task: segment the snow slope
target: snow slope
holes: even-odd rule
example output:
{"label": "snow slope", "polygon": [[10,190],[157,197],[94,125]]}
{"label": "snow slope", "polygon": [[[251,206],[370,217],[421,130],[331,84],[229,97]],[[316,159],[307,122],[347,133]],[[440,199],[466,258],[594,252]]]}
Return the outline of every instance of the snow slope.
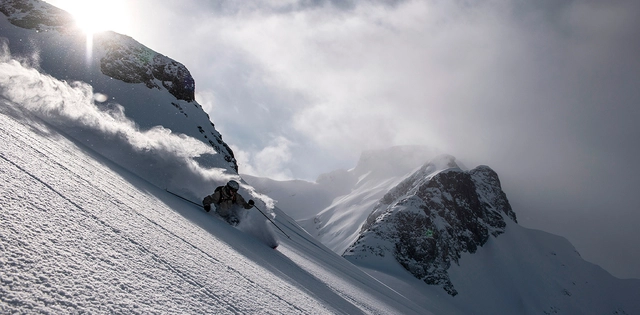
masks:
{"label": "snow slope", "polygon": [[[626,280],[616,278],[600,267],[582,259],[576,249],[565,238],[541,231],[524,228],[508,220],[505,234],[489,239],[489,242],[474,254],[463,254],[459,265],[453,265],[449,272],[452,280],[459,292],[461,299],[457,304],[467,313],[483,310],[485,314],[507,313],[532,314],[640,314],[640,280],[634,279]],[[482,290],[477,288],[482,283]]]}
{"label": "snow slope", "polygon": [[315,241],[281,212],[275,221],[291,236],[291,240],[281,236],[282,244],[275,251],[252,236],[228,225],[193,205],[168,193],[131,173],[63,134],[56,128],[36,116],[22,105],[8,100],[4,95],[0,100],[0,192],[0,226],[0,313],[76,313],[194,313],[327,314],[334,313],[357,314],[423,314],[429,312],[381,284]]}
{"label": "snow slope", "polygon": [[455,297],[448,295],[441,287],[429,285],[414,277],[390,256],[376,257],[354,262],[361,268],[402,295],[437,314],[640,314],[640,281],[636,279],[617,279],[600,267],[583,260],[572,245],[564,238],[541,231],[524,228],[510,221],[504,234],[497,237],[491,237],[487,243],[473,254],[464,253],[457,264],[452,264],[448,273],[458,293]]}

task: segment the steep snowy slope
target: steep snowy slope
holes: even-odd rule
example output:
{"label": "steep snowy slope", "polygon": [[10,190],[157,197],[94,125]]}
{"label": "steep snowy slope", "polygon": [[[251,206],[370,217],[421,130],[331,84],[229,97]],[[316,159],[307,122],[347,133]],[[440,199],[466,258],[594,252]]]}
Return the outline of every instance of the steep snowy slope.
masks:
{"label": "steep snowy slope", "polygon": [[[250,186],[243,185],[241,193],[252,198],[291,238],[285,237],[255,210],[245,212],[242,223],[235,229],[193,204],[165,192],[165,187],[195,201],[229,178],[237,178],[234,158],[201,108],[192,98],[193,83],[184,67],[128,38],[110,32],[93,39],[94,46],[87,46],[86,38],[69,25],[68,15],[38,0],[5,0],[0,2],[0,37],[0,167],[0,313],[204,313],[305,314],[346,313],[350,314],[429,313],[425,309],[402,297],[321,245],[278,209],[272,207],[269,197],[256,194]],[[266,246],[261,236],[278,234],[281,239],[277,252]]]}
{"label": "steep snowy slope", "polygon": [[[567,240],[561,237],[536,230],[527,229],[511,222],[506,225],[505,233],[497,237],[490,237],[487,242],[474,253],[463,253],[457,263],[452,264],[448,272],[451,281],[458,293],[455,297],[448,295],[441,287],[429,285],[413,276],[390,255],[384,257],[370,256],[365,260],[354,260],[355,264],[402,295],[423,306],[428,306],[434,313],[453,314],[637,314],[640,310],[637,298],[640,294],[640,281],[617,279],[598,266],[584,261]],[[432,307],[450,305],[446,311],[440,312]]]}
{"label": "steep snowy slope", "polygon": [[[278,210],[277,222],[292,238],[284,238],[279,250],[273,250],[254,237],[230,226],[213,216],[134,175],[85,147],[78,141],[71,141],[50,124],[38,118],[22,104],[8,101],[4,96],[0,100],[0,202],[0,313],[152,313],[231,314],[244,313],[279,314],[384,313],[424,314],[429,312],[384,286],[315,241]],[[254,211],[248,213],[247,220],[256,224],[268,224]]]}
{"label": "steep snowy slope", "polygon": [[457,304],[466,312],[475,312],[482,309],[485,314],[507,313],[532,314],[640,314],[640,280],[625,280],[617,279],[600,267],[582,259],[574,247],[564,238],[541,231],[524,228],[508,220],[507,226],[504,234],[497,237],[491,237],[486,244],[474,254],[464,253],[458,264],[453,264],[449,272],[452,281],[459,293],[460,300]]}

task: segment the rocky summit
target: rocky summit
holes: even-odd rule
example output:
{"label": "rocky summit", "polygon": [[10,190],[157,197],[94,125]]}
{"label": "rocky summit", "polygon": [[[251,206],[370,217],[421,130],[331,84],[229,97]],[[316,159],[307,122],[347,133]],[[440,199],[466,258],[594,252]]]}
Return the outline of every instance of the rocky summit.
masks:
{"label": "rocky summit", "polygon": [[502,190],[498,176],[492,169],[486,166],[480,166],[468,171],[462,171],[452,156],[443,156],[427,164],[386,194],[375,207],[361,229],[359,238],[343,255],[352,261],[374,255],[380,257],[391,256],[415,277],[429,284],[442,286],[446,292],[453,296],[457,294],[447,272],[452,263],[457,263],[463,252],[473,253],[487,242],[490,236],[496,237],[504,232],[507,220],[516,221],[516,217],[505,194]]}

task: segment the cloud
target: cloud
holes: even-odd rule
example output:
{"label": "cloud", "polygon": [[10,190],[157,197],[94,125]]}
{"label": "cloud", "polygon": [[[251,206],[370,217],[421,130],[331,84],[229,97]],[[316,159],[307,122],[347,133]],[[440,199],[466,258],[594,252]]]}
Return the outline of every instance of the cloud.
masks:
{"label": "cloud", "polygon": [[291,170],[287,168],[291,161],[292,155],[291,150],[292,142],[284,137],[277,137],[266,147],[254,154],[232,146],[232,148],[235,153],[239,165],[245,174],[257,176],[259,171],[259,176],[265,176],[277,180],[284,180],[293,179]]}
{"label": "cloud", "polygon": [[[630,14],[634,6],[621,1],[608,5],[562,1],[556,4],[544,3],[539,6],[497,1],[461,3],[422,1],[405,1],[393,7],[367,1],[350,10],[327,6],[276,14],[269,11],[221,17],[217,36],[228,48],[237,50],[254,61],[241,68],[252,74],[249,87],[254,89],[254,84],[303,96],[292,102],[270,103],[270,109],[291,108],[287,121],[279,120],[301,137],[293,141],[309,141],[336,154],[394,144],[419,143],[438,147],[472,163],[510,163],[517,167],[524,163],[541,163],[553,159],[561,159],[561,165],[570,165],[576,161],[575,156],[590,150],[587,143],[613,132],[600,133],[602,117],[615,126],[615,121],[626,121],[634,96],[627,82],[633,82],[634,73],[623,68],[637,69],[633,31],[638,25]],[[601,116],[612,96],[621,101],[624,110],[606,117]],[[614,128],[621,135],[634,130],[630,123]],[[614,15],[617,23],[607,23]],[[568,149],[567,154],[556,153]]]}
{"label": "cloud", "polygon": [[[293,109],[286,122],[291,129],[326,150],[359,152],[374,147],[419,141],[423,143],[442,145],[457,137],[460,129],[468,130],[468,122],[461,119],[465,111],[473,111],[478,103],[477,96],[486,92],[476,82],[489,74],[495,60],[493,56],[500,48],[497,42],[498,35],[491,35],[493,30],[500,30],[496,24],[483,25],[478,22],[460,26],[456,20],[450,21],[450,11],[440,12],[426,1],[406,2],[393,8],[370,3],[364,4],[351,11],[343,11],[338,8],[326,7],[277,15],[256,13],[240,18],[223,17],[218,29],[226,46],[238,49],[255,60],[252,81],[274,90],[282,90],[303,95],[300,103],[284,102],[269,104],[271,109],[288,107]],[[486,45],[481,49],[464,49],[463,45],[472,46],[477,44]],[[451,135],[437,138],[437,134]],[[450,27],[442,30],[441,24]],[[445,6],[444,10],[454,10]]]}

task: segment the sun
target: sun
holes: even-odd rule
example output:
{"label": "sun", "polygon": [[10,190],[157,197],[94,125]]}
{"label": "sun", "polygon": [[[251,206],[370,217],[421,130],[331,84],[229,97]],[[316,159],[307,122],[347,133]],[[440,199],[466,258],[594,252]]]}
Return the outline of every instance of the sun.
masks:
{"label": "sun", "polygon": [[84,32],[88,34],[92,34],[104,31],[113,31],[125,34],[130,32],[130,13],[127,0],[49,0],[47,2],[68,12],[73,16],[79,28]]}
{"label": "sun", "polygon": [[108,31],[113,31],[127,35],[131,32],[129,3],[128,0],[48,0],[49,4],[53,5],[70,13],[74,18],[78,27],[86,34],[86,51],[85,60],[88,67],[94,64],[94,34],[99,32]]}

